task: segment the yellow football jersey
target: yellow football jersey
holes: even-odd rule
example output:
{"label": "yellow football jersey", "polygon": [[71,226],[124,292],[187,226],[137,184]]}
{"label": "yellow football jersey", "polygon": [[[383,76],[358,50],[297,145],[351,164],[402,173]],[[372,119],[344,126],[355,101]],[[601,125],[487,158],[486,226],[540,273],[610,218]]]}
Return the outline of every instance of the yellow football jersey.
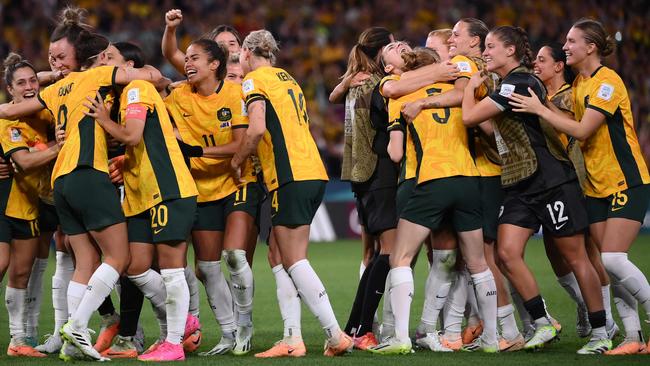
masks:
{"label": "yellow football jersey", "polygon": [[404,135],[404,153],[402,161],[399,182],[406,180],[416,178],[418,163],[418,158],[414,143],[414,139],[419,141],[419,132],[425,127],[422,125],[428,122],[426,119],[422,118],[417,119],[410,124],[407,124],[402,117],[401,112],[401,107],[406,102],[398,99],[390,99],[388,103],[389,119],[389,125],[387,129],[389,132],[397,130],[403,131]]}
{"label": "yellow football jersey", "polygon": [[[51,195],[49,176],[50,172],[50,164],[28,171],[18,171],[13,177],[7,179],[12,181],[10,186],[6,183],[2,186],[9,192],[2,192],[3,197],[7,198],[4,214],[10,217],[25,220],[35,220],[38,216],[38,206],[39,196],[44,194]],[[11,154],[19,150],[28,150],[38,144],[47,143],[47,124],[51,122],[51,116],[49,111],[44,110],[32,116],[24,117],[19,120],[0,120],[0,141],[5,159],[9,159]]]}
{"label": "yellow football jersey", "polygon": [[73,72],[63,79],[49,86],[40,92],[39,99],[44,106],[52,113],[55,118],[57,126],[61,126],[66,132],[66,140],[59,154],[54,166],[51,180],[52,184],[60,176],[65,175],[82,166],[88,167],[108,173],[108,160],[106,138],[104,130],[91,118],[83,113],[89,109],[84,106],[87,97],[95,98],[98,90],[104,99],[111,91],[114,84],[117,68],[110,66],[101,66],[80,72]]}
{"label": "yellow football jersey", "polygon": [[389,81],[395,81],[400,80],[400,75],[386,75],[380,82],[379,91],[381,95],[385,97],[383,90],[384,84]]}
{"label": "yellow football jersey", "polygon": [[[461,108],[439,108],[437,109],[428,109],[421,112],[409,126],[409,139],[413,146],[411,154],[414,152],[417,159],[417,163],[415,175],[419,184],[436,179],[457,176],[478,176],[479,173],[469,151],[468,144],[467,131],[462,122]],[[446,92],[454,88],[452,84],[442,83],[437,83],[423,88],[389,103],[389,117],[392,122],[398,119],[402,104]]]}
{"label": "yellow football jersey", "polygon": [[573,85],[573,92],[576,120],[580,121],[589,107],[605,115],[605,122],[598,128],[594,134],[581,144],[587,172],[587,181],[585,185],[585,195],[592,197],[606,197],[614,193],[643,184],[650,184],[650,176],[639,145],[635,130],[630,101],[626,88],[618,74],[607,67],[601,66],[589,77],[578,76]]}
{"label": "yellow football jersey", "polygon": [[194,181],[185,163],[174,133],[173,127],[166,110],[165,104],[152,84],[141,80],[136,80],[128,84],[124,89],[120,98],[120,123],[126,124],[126,110],[129,105],[137,104],[147,107],[147,114],[142,138],[136,146],[127,146],[124,162],[123,172],[125,192],[123,207],[126,216],[134,216],[164,201],[195,196],[198,194]]}
{"label": "yellow football jersey", "polygon": [[[206,97],[194,92],[191,85],[187,83],[176,89],[165,99],[167,109],[183,140],[187,144],[205,147],[223,145],[232,142],[232,130],[238,128],[248,128],[248,120],[241,94],[240,86],[225,80],[212,95]],[[230,158],[213,159],[209,158],[191,158],[190,172],[194,178],[199,193],[198,202],[208,202],[223,198],[237,191],[237,183],[232,175],[230,167]],[[247,182],[256,181],[252,162],[248,161],[244,166],[243,177]]]}
{"label": "yellow football jersey", "polygon": [[293,78],[283,69],[272,67],[260,67],[246,75],[241,87],[247,104],[259,100],[266,101],[266,125],[267,129],[258,147],[258,156],[262,164],[265,183],[269,191],[273,191],[278,187],[291,181],[318,180],[329,180],[315,142],[310,132],[305,98],[300,87]]}
{"label": "yellow football jersey", "polygon": [[[480,143],[478,133],[472,133],[469,135],[474,137],[473,145],[474,151],[476,168],[479,170],[481,176],[485,177],[498,176],[501,174],[501,170],[500,165],[496,164],[487,158]],[[451,62],[456,64],[459,70],[459,78],[470,78],[474,73],[485,70],[485,64],[483,60],[479,58],[470,58],[462,55],[458,55],[451,59]],[[480,100],[486,97],[489,93],[488,80],[475,91],[475,97]]]}

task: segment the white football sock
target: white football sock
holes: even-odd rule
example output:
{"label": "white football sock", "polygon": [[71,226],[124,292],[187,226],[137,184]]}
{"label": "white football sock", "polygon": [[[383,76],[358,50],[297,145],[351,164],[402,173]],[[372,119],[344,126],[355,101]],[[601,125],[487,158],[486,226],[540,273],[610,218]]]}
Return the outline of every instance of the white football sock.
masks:
{"label": "white football sock", "polygon": [[509,304],[497,308],[497,314],[498,322],[501,328],[501,334],[504,338],[508,340],[512,340],[517,337],[520,333],[518,329],[514,313],[515,310],[513,304]]}
{"label": "white football sock", "polygon": [[628,258],[628,254],[623,252],[606,252],[602,254],[602,261],[609,274],[615,278],[621,286],[625,287],[628,292],[633,295],[644,309],[650,320],[650,284],[645,276]]}
{"label": "white football sock", "polygon": [[68,291],[68,287],[74,272],[74,264],[71,257],[68,253],[60,251],[56,251],[55,273],[52,278],[52,304],[54,311],[54,336],[58,336],[60,328],[68,321],[70,314],[68,308],[68,299],[67,295]]}
{"label": "white football sock", "polygon": [[231,291],[229,286],[225,279],[220,266],[220,261],[199,261],[197,263],[197,268],[202,274],[203,282],[209,303],[216,318],[220,325],[223,334],[228,337],[232,337],[236,329],[232,297]]}
{"label": "white football sock", "polygon": [[638,313],[638,301],[628,292],[626,288],[618,283],[618,281],[612,278],[612,289],[614,296],[614,301],[625,331],[626,333],[626,339],[641,341],[640,337],[641,327],[640,319]]}
{"label": "white football sock", "polygon": [[467,301],[469,284],[468,279],[464,274],[464,271],[459,271],[456,278],[451,287],[447,303],[443,311],[443,316],[445,329],[445,333],[456,335],[456,334],[460,335],[462,328],[462,323],[464,316],[465,308]]}
{"label": "white football sock", "polygon": [[303,259],[298,261],[291,266],[287,271],[293,282],[302,300],[317,318],[327,337],[331,344],[337,345],[339,343],[341,331],[335,316],[325,289],[321,281],[307,260]]}
{"label": "white football sock", "polygon": [[5,302],[8,313],[9,323],[9,329],[11,337],[17,339],[23,339],[26,335],[24,325],[24,313],[27,289],[16,289],[7,286],[5,294]]}
{"label": "white football sock", "polygon": [[167,334],[166,341],[175,344],[180,344],[183,339],[189,306],[189,291],[183,268],[176,268],[172,269],[162,269],[161,274],[167,294],[167,298],[165,302],[166,306],[167,322]]}
{"label": "white football sock", "polygon": [[72,317],[73,324],[76,329],[86,329],[91,316],[95,312],[105,299],[111,292],[116,283],[119,279],[119,273],[113,267],[103,262],[95,271],[88,282],[87,290],[82,299],[77,310]]}
{"label": "white football sock", "polygon": [[390,297],[391,305],[395,319],[395,337],[401,341],[409,340],[409,324],[410,308],[414,291],[414,286],[412,270],[409,266],[404,267],[398,267],[391,269],[388,275],[391,279],[391,291]]}
{"label": "white football sock", "polygon": [[569,273],[563,276],[557,278],[558,283],[559,283],[579,308],[579,311],[587,311],[586,305],[583,298],[576,278],[573,272],[569,272]]}
{"label": "white football sock", "polygon": [[391,301],[391,276],[388,274],[385,283],[385,288],[383,298],[382,324],[381,327],[381,339],[386,339],[386,338],[394,336],[395,318],[392,310]]}
{"label": "white football sock", "polygon": [[610,284],[601,287],[601,291],[603,296],[603,301],[604,309],[606,312],[606,329],[610,329],[614,326],[615,322],[613,318],[612,310],[611,305],[611,301]]}
{"label": "white football sock", "polygon": [[199,287],[198,282],[199,282],[193,269],[188,265],[184,270],[184,272],[188,286],[190,296],[189,313],[190,313],[198,318],[200,313],[200,298]]}
{"label": "white football sock", "polygon": [[68,319],[72,319],[78,308],[85,293],[87,285],[77,282],[70,280],[67,291],[67,307],[69,312]]}
{"label": "white football sock", "polygon": [[497,331],[497,293],[496,284],[492,272],[488,269],[484,271],[471,276],[474,286],[474,291],[476,296],[480,317],[483,322],[483,332],[481,337],[487,344],[491,345],[498,344]]}
{"label": "white football sock", "polygon": [[289,275],[281,264],[272,268],[272,271],[275,277],[276,283],[276,293],[279,306],[284,325],[284,338],[299,337],[301,338],[301,305],[299,296],[294,284]]}
{"label": "white football sock", "polygon": [[47,267],[48,259],[46,258],[35,258],[32,269],[27,288],[27,304],[24,317],[25,321],[25,328],[27,337],[38,338],[38,325],[40,313],[40,309],[42,300],[42,292],[43,275]]}
{"label": "white football sock", "polygon": [[167,312],[166,306],[167,292],[163,278],[159,273],[151,269],[149,269],[143,273],[138,275],[128,276],[129,280],[136,286],[151,303],[153,311],[158,321],[160,329],[160,338],[166,337],[168,333]]}
{"label": "white football sock", "polygon": [[246,251],[237,249],[233,250],[223,251],[231,277],[232,295],[238,312],[237,321],[239,326],[247,326],[251,324],[251,316],[253,305],[253,297],[254,283],[253,274],[246,258]]}
{"label": "white football sock", "polygon": [[440,250],[434,249],[431,254],[433,259],[425,285],[425,296],[421,319],[421,324],[420,331],[423,333],[432,333],[436,331],[437,322],[439,315],[445,304],[455,275],[453,271],[456,260],[456,250]]}

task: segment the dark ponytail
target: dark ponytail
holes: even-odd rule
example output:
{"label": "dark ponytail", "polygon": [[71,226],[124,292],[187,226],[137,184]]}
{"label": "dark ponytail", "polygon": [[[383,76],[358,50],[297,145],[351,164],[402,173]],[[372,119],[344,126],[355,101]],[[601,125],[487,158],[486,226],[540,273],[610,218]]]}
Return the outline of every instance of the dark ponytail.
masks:
{"label": "dark ponytail", "polygon": [[373,74],[383,74],[383,69],[380,64],[381,52],[382,48],[391,42],[391,32],[387,29],[383,27],[370,27],[362,32],[357,43],[351,50],[348,60],[348,67],[343,77],[345,77],[360,72],[367,72]]}
{"label": "dark ponytail", "polygon": [[82,8],[68,6],[62,10],[59,16],[59,21],[56,27],[50,37],[50,42],[54,42],[66,38],[70,44],[74,44],[78,42],[78,38],[82,31],[92,31],[92,27],[85,22],[87,11]]}
{"label": "dark ponytail", "polygon": [[125,61],[132,61],[135,68],[142,68],[145,64],[145,59],[144,55],[142,51],[139,47],[132,43],[128,42],[117,42],[112,45],[118,50]]}
{"label": "dark ponytail", "polygon": [[99,54],[107,49],[110,44],[109,40],[105,37],[97,33],[94,33],[84,30],[79,33],[77,40],[74,44],[76,60],[80,68],[88,68],[92,66]]}
{"label": "dark ponytail", "polygon": [[490,32],[497,37],[503,42],[505,46],[514,46],[515,50],[515,58],[524,66],[532,69],[533,65],[534,57],[528,38],[526,31],[519,27],[507,26],[499,26]]}

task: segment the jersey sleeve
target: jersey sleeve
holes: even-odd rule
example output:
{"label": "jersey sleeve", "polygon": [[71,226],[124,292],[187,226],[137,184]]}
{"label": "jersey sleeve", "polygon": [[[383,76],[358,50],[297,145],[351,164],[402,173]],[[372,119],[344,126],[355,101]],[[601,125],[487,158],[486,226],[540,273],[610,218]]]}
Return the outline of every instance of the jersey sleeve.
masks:
{"label": "jersey sleeve", "polygon": [[38,99],[41,104],[52,113],[54,113],[52,109],[54,97],[55,95],[54,89],[55,91],[54,85],[56,84],[53,84],[41,90],[37,96]]}
{"label": "jersey sleeve", "polygon": [[88,76],[95,78],[100,86],[116,86],[115,80],[118,68],[114,66],[100,66],[89,70],[93,74]]}
{"label": "jersey sleeve", "polygon": [[459,55],[453,57],[451,61],[453,63],[457,66],[459,70],[459,74],[458,78],[471,78],[472,74],[473,74],[479,71],[477,65],[470,59],[465,56]]}
{"label": "jersey sleeve", "polygon": [[27,140],[23,135],[23,130],[21,127],[21,123],[12,122],[4,120],[0,123],[4,128],[1,135],[0,140],[1,145],[4,152],[4,157],[6,158],[10,157],[12,153],[23,149],[28,150],[29,146]]}
{"label": "jersey sleeve", "polygon": [[379,84],[379,91],[381,95],[385,97],[385,96],[383,93],[383,88],[386,83],[390,81],[396,81],[400,79],[401,78],[397,75],[389,75],[382,78],[382,79]]}
{"label": "jersey sleeve", "polygon": [[146,107],[148,110],[153,111],[155,104],[154,93],[158,94],[153,85],[147,82],[141,80],[137,80],[130,83],[124,88],[123,92],[126,96],[126,102],[124,107],[134,104],[139,104]]}
{"label": "jersey sleeve", "polygon": [[539,98],[540,97],[544,100],[546,96],[546,90],[541,87],[540,83],[537,82],[531,74],[525,73],[514,73],[507,76],[497,88],[489,97],[501,111],[507,111],[513,109],[509,103],[509,97],[514,93],[527,96],[531,96],[528,90],[529,86]]}
{"label": "jersey sleeve", "polygon": [[246,106],[246,104],[239,94],[236,94],[236,96],[233,96],[232,111],[232,128],[247,128],[249,124]]}
{"label": "jersey sleeve", "polygon": [[242,91],[244,98],[246,106],[255,101],[260,100],[269,99],[266,86],[264,81],[260,78],[253,75],[244,80],[242,84]]}
{"label": "jersey sleeve", "polygon": [[610,117],[616,112],[627,93],[624,86],[620,80],[609,75],[607,75],[597,82],[593,84],[592,88],[588,91],[589,101],[587,107],[598,111],[604,114],[605,116]]}
{"label": "jersey sleeve", "polygon": [[401,108],[403,104],[399,99],[390,99],[388,103],[388,113],[389,115],[387,131],[390,132],[396,130],[405,131],[404,121],[401,115]]}

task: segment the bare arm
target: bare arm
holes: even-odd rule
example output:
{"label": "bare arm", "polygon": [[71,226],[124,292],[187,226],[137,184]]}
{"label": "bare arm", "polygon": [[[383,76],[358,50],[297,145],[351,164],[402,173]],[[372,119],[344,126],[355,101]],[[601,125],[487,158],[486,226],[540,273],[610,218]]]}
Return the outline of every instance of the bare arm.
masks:
{"label": "bare arm", "polygon": [[450,62],[441,63],[428,65],[412,71],[402,74],[399,80],[390,81],[385,83],[382,89],[382,95],[388,98],[395,99],[413,92],[423,87],[437,82],[453,80],[457,78],[458,74],[458,69],[456,65]]}
{"label": "bare arm", "polygon": [[116,84],[121,85],[125,85],[129,83],[134,80],[142,80],[150,82],[156,86],[157,86],[169,79],[167,79],[161,74],[159,70],[154,67],[150,65],[146,65],[141,68],[123,67],[119,67],[116,72],[115,76],[115,80]]}
{"label": "bare arm", "polygon": [[185,74],[184,68],[185,54],[178,48],[176,36],[176,30],[182,21],[182,12],[177,9],[172,9],[166,13],[165,18],[166,25],[161,44],[163,55],[181,75]]}
{"label": "bare arm", "polygon": [[38,112],[44,109],[44,105],[40,102],[38,98],[30,98],[23,101],[19,103],[6,103],[0,105],[0,118],[12,120],[20,117],[30,115],[34,113]]}
{"label": "bare arm", "polygon": [[247,106],[249,117],[249,126],[245,134],[244,139],[238,150],[231,159],[231,166],[235,173],[237,180],[241,180],[241,166],[251,154],[255,153],[258,145],[266,130],[266,123],[265,119],[266,109],[266,102],[259,100],[251,103]]}
{"label": "bare arm", "polygon": [[458,78],[454,84],[454,89],[445,92],[441,94],[420,99],[409,103],[405,103],[402,107],[402,114],[407,121],[413,121],[422,110],[426,109],[450,107],[456,107],[461,106],[465,88],[469,81],[467,78]]}
{"label": "bare arm", "polygon": [[142,139],[145,124],[145,120],[140,118],[133,118],[127,117],[125,125],[121,125],[111,120],[108,109],[105,105],[99,93],[97,93],[97,100],[89,98],[87,98],[89,103],[84,103],[84,106],[88,108],[89,112],[83,112],[88,116],[94,118],[97,123],[109,134],[122,143],[126,144],[128,146],[136,146]]}
{"label": "bare arm", "polygon": [[63,74],[59,71],[42,71],[37,73],[37,77],[40,85],[48,85],[53,83],[57,81],[63,77]]}
{"label": "bare arm", "polygon": [[532,113],[538,115],[549,123],[557,130],[582,141],[587,139],[597,130],[599,126],[605,122],[605,114],[590,108],[587,108],[582,118],[579,122],[568,116],[557,109],[552,110],[542,104],[538,97],[533,90],[529,88],[530,97],[514,93],[511,97],[512,101],[510,103],[513,107],[513,111],[517,112]]}
{"label": "bare arm", "polygon": [[475,90],[483,81],[485,77],[479,76],[481,74],[477,73],[472,76],[470,81],[465,88],[464,92],[464,96],[462,100],[462,116],[463,124],[467,127],[473,127],[483,123],[493,117],[498,115],[502,112],[491,99],[487,97],[477,103],[474,96]]}
{"label": "bare arm", "polygon": [[203,148],[203,157],[212,158],[224,158],[231,157],[238,151],[240,146],[246,135],[246,129],[242,128],[239,128],[232,130],[232,141],[226,144],[216,146],[206,147]]}
{"label": "bare arm", "polygon": [[391,159],[394,163],[399,163],[402,161],[404,154],[404,132],[400,130],[392,130],[389,135],[390,137],[387,150],[389,155]]}
{"label": "bare arm", "polygon": [[24,171],[28,171],[43,166],[56,158],[60,150],[59,144],[55,143],[43,150],[36,150],[32,151],[25,149],[18,150],[11,154],[11,158],[18,166],[18,167]]}
{"label": "bare arm", "polygon": [[350,87],[353,87],[361,85],[370,77],[370,74],[363,72],[359,72],[357,73],[343,78],[341,82],[337,85],[331,93],[329,97],[329,101],[334,104],[339,104],[344,102],[347,93]]}

